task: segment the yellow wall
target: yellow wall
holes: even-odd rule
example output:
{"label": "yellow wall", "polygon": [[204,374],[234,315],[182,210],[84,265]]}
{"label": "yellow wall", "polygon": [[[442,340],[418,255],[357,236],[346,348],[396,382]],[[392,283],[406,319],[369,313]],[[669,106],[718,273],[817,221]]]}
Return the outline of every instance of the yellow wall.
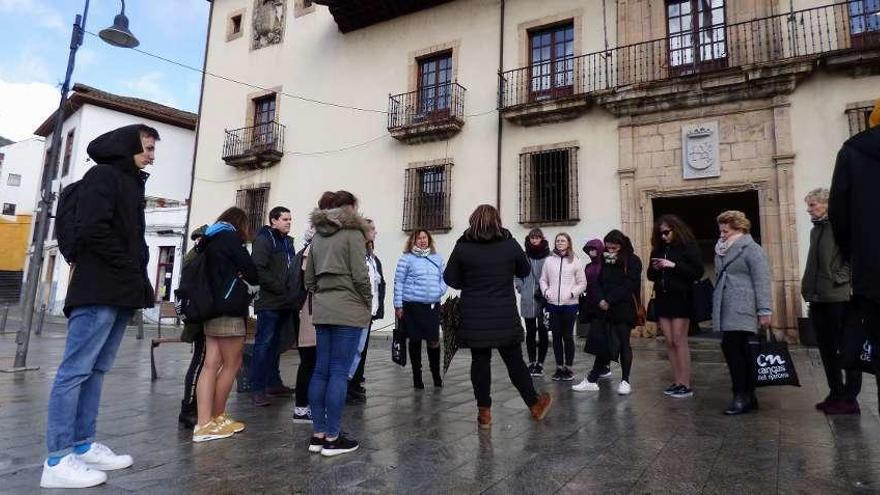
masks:
{"label": "yellow wall", "polygon": [[0,217],[0,244],[3,248],[0,251],[0,271],[20,271],[24,268],[28,244],[28,237],[30,232],[31,222],[31,215],[17,215],[15,221],[11,221]]}

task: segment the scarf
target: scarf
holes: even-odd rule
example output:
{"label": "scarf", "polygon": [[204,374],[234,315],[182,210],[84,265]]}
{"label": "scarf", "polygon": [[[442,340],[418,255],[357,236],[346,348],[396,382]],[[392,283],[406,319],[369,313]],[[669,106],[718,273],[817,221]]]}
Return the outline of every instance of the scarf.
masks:
{"label": "scarf", "polygon": [[820,225],[825,223],[828,221],[828,217],[827,212],[824,216],[818,219],[813,219],[811,220],[814,225]]}
{"label": "scarf", "polygon": [[550,252],[548,242],[546,239],[542,239],[540,244],[536,246],[532,245],[528,238],[527,238],[524,245],[527,256],[532,259],[538,260],[543,259],[549,256]]}
{"label": "scarf", "polygon": [[307,246],[310,244],[316,232],[314,226],[310,225],[309,226],[305,231],[304,230],[303,237],[304,245]]}
{"label": "scarf", "polygon": [[427,257],[432,253],[430,248],[424,249],[418,248],[417,246],[413,246],[411,249],[411,253],[416,256],[421,257]]}
{"label": "scarf", "polygon": [[553,254],[562,258],[568,259],[571,255],[570,249],[566,252],[559,251],[558,249],[553,249]]}
{"label": "scarf", "polygon": [[613,265],[617,263],[618,259],[618,254],[616,253],[605,252],[603,253],[604,261],[606,264]]}
{"label": "scarf", "polygon": [[744,234],[740,233],[736,233],[731,235],[726,242],[720,237],[715,247],[715,252],[718,256],[723,257],[725,256],[732,245],[741,238]]}

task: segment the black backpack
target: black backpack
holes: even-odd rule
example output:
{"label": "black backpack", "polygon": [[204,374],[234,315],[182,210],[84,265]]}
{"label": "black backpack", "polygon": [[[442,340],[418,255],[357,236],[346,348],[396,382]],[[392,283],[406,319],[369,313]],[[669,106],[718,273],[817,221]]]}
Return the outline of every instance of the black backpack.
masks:
{"label": "black backpack", "polygon": [[306,248],[304,248],[296,254],[291,263],[287,281],[289,298],[292,305],[292,309],[298,312],[304,306],[308,293],[304,283],[304,271],[302,268]]}
{"label": "black backpack", "polygon": [[178,315],[186,324],[197,323],[203,323],[208,320],[219,316],[212,291],[208,269],[207,257],[203,250],[208,239],[203,238],[195,249],[195,256],[183,265],[180,282],[175,294],[177,303],[176,308]]}
{"label": "black backpack", "polygon": [[67,262],[73,264],[76,260],[78,241],[76,223],[77,204],[78,200],[80,181],[76,181],[64,187],[60,194],[55,217],[55,230],[57,237],[59,250]]}

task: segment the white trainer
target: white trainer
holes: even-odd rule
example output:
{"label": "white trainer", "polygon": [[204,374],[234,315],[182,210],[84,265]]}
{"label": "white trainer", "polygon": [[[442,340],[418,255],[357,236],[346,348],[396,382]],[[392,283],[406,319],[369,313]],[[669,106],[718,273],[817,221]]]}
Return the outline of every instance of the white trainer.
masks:
{"label": "white trainer", "polygon": [[129,455],[116,455],[110,448],[103,444],[96,442],[92,442],[90,449],[86,453],[75,456],[87,466],[92,469],[103,471],[109,471],[123,469],[130,467],[133,463],[133,458]]}
{"label": "white trainer", "polygon": [[585,377],[581,382],[576,385],[572,386],[572,390],[579,392],[592,391],[599,391],[599,387],[598,383],[588,381]]}
{"label": "white trainer", "polygon": [[101,471],[90,468],[75,455],[70,454],[63,457],[57,465],[51,467],[48,463],[48,460],[44,462],[40,485],[42,488],[87,488],[101,485],[107,481],[107,474]]}
{"label": "white trainer", "polygon": [[621,395],[628,395],[631,393],[632,389],[630,384],[626,381],[622,380],[619,384],[618,389],[618,394]]}

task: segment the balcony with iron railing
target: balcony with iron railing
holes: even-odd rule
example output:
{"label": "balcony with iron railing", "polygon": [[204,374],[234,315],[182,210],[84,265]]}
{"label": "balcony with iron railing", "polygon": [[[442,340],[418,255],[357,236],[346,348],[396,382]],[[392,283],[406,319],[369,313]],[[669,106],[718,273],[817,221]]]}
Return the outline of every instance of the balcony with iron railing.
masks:
{"label": "balcony with iron railing", "polygon": [[409,144],[447,139],[462,130],[465,120],[464,106],[466,89],[457,83],[450,83],[428,86],[406,93],[389,96],[388,111],[388,130],[394,138]]}
{"label": "balcony with iron railing", "polygon": [[[594,101],[603,104],[628,97],[627,90],[644,91],[652,86],[689,79],[719,78],[717,86],[766,80],[786,76],[806,75],[823,61],[825,65],[840,67],[880,62],[880,14],[863,12],[852,2],[844,2],[770,16],[733,24],[724,24],[597,52],[540,63],[500,73],[500,108],[505,118],[525,124],[561,115],[576,115]],[[706,83],[700,89],[714,86]]]}
{"label": "balcony with iron railing", "polygon": [[226,131],[222,157],[227,164],[238,168],[267,168],[280,161],[284,153],[284,138],[285,126],[277,122],[274,121]]}

